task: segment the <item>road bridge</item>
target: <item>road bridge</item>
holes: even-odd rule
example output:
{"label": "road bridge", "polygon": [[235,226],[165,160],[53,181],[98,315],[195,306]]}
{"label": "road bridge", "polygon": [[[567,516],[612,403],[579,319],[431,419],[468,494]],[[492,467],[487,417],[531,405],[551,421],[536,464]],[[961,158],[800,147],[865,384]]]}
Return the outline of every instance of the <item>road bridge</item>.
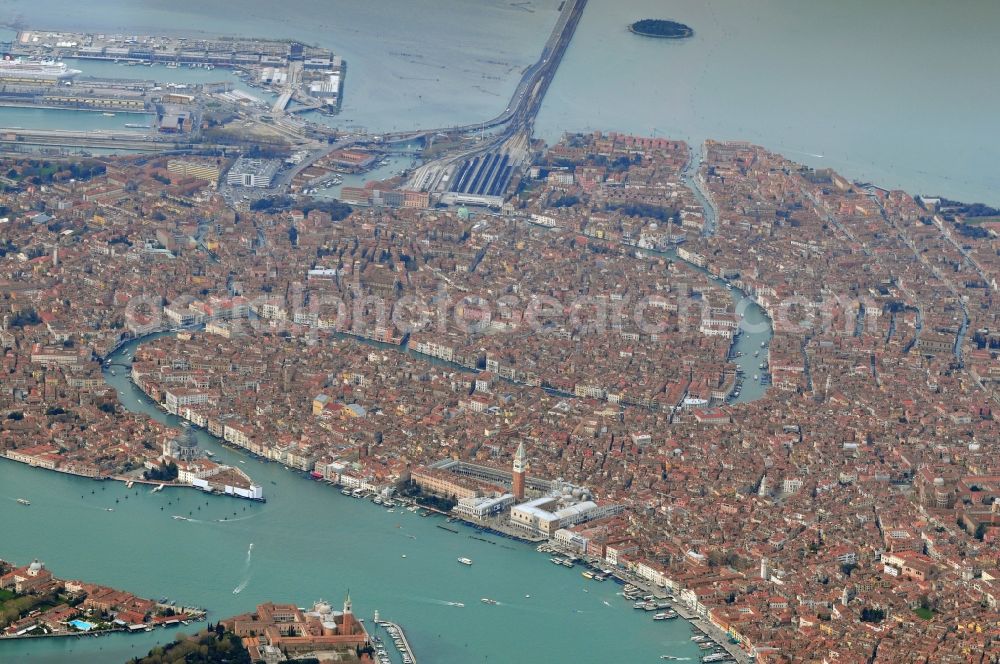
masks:
{"label": "road bridge", "polygon": [[389,143],[409,141],[435,134],[460,134],[491,129],[511,123],[520,123],[532,121],[567,48],[571,41],[588,0],[566,0],[551,34],[538,60],[526,69],[507,106],[500,114],[483,122],[439,128],[392,132],[381,135],[381,141]]}
{"label": "road bridge", "polygon": [[284,112],[290,102],[292,95],[292,90],[285,90],[275,102],[272,108],[272,112],[277,113]]}

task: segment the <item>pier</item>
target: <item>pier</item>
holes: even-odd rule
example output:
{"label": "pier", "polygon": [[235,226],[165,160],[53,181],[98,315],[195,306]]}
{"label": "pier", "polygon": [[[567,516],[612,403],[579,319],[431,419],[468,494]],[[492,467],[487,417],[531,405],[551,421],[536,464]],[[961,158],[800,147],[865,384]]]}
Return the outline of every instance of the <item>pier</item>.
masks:
{"label": "pier", "polygon": [[376,623],[385,629],[388,634],[392,637],[403,658],[404,664],[417,664],[417,659],[412,648],[409,643],[402,628],[397,624],[389,621],[381,620]]}

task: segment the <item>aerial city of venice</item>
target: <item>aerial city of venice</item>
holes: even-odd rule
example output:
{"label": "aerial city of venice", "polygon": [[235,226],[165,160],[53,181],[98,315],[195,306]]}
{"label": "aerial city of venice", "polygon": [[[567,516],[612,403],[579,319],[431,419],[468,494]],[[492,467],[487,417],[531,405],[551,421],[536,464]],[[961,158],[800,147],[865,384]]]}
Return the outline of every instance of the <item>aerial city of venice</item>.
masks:
{"label": "aerial city of venice", "polygon": [[294,0],[272,2],[0,0],[0,664],[305,663],[397,664],[737,662],[741,664],[987,664],[1000,662],[1000,142],[995,109],[1000,108],[1000,4],[984,0],[917,8],[896,0],[824,2],[708,0]]}

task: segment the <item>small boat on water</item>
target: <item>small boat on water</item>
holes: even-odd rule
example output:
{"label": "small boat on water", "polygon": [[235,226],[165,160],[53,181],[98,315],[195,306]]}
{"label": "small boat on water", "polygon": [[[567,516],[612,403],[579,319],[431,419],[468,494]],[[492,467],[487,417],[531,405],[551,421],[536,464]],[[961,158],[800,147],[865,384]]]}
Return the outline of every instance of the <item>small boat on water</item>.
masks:
{"label": "small boat on water", "polygon": [[20,505],[30,506],[30,501],[24,498],[18,498],[17,501]]}
{"label": "small boat on water", "polygon": [[493,599],[489,598],[481,598],[481,602],[485,604],[492,605],[497,605],[500,603],[499,602]]}
{"label": "small boat on water", "polygon": [[115,113],[109,112],[105,112],[101,114],[106,117],[115,117]]}
{"label": "small boat on water", "polygon": [[581,573],[584,578],[585,578],[593,580],[596,576],[590,571],[585,571]]}
{"label": "small boat on water", "polygon": [[474,562],[472,560],[466,557],[461,557],[456,560],[460,563],[467,566],[471,566]]}

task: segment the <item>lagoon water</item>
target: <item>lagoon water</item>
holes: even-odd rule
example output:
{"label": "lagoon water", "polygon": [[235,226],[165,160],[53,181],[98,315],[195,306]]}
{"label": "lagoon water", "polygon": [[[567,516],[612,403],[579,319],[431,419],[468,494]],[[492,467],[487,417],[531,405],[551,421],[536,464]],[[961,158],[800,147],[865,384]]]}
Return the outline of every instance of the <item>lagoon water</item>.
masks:
{"label": "lagoon water", "polygon": [[[849,176],[907,190],[1000,205],[1000,137],[995,120],[1000,101],[999,3],[989,0],[942,3],[931,0],[846,0],[834,3],[804,3],[793,0],[621,0],[590,0],[576,35],[557,74],[537,120],[536,133],[552,143],[565,130],[610,129],[687,139],[750,140],[816,167],[831,166]],[[365,127],[373,131],[468,123],[494,116],[505,104],[523,68],[535,60],[557,16],[558,0],[377,0],[289,0],[278,6],[262,0],[245,0],[237,5],[186,0],[89,0],[85,10],[69,0],[0,0],[0,16],[34,27],[151,33],[199,30],[207,33],[292,37],[330,47],[348,59],[344,109],[334,125]],[[695,37],[677,42],[631,36],[624,26],[643,17],[673,18],[694,27]],[[0,108],[0,125],[13,125]]]}

